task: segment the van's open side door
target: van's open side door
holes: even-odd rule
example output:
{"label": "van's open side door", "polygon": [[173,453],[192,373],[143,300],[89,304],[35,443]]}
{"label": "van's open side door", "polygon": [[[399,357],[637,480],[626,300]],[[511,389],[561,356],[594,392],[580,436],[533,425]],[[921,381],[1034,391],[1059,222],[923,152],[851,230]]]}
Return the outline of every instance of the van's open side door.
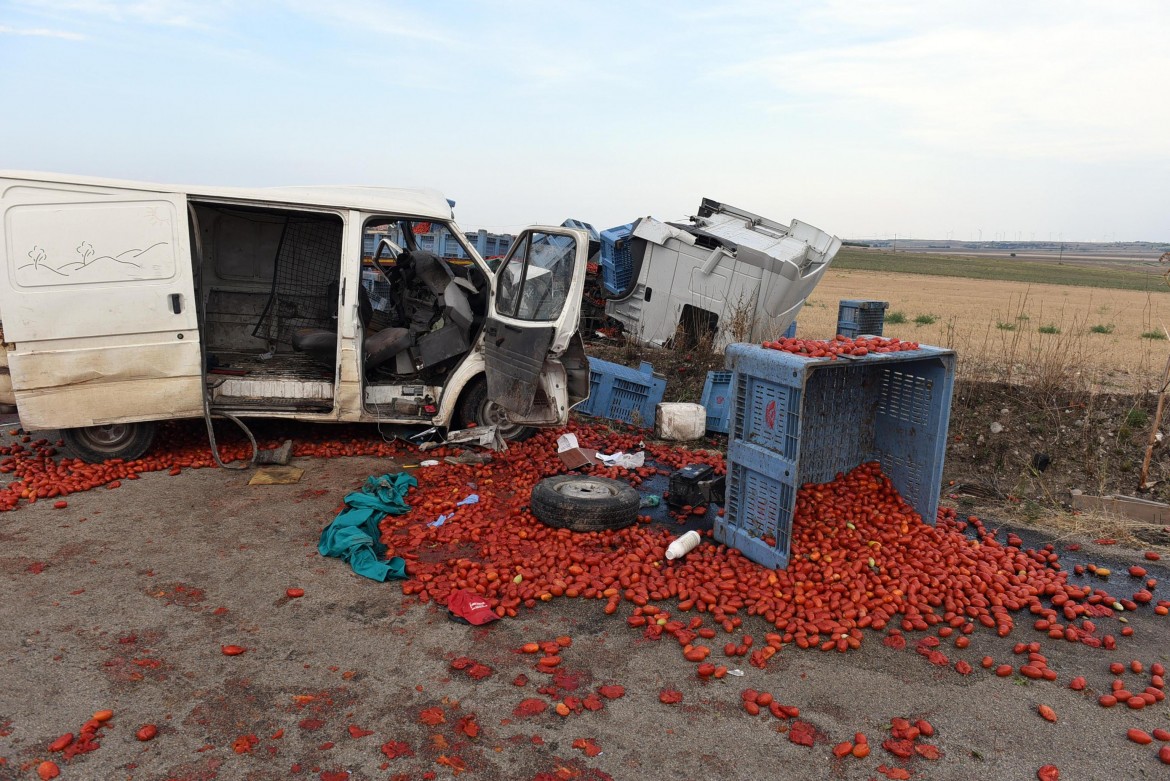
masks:
{"label": "van's open side door", "polygon": [[65,428],[202,415],[202,387],[199,340],[186,200],[181,194],[57,182],[0,178],[0,242],[8,262],[0,286],[0,301],[6,342],[16,346],[9,354],[13,387],[23,424],[33,428]]}
{"label": "van's open side door", "polygon": [[588,234],[578,229],[543,227],[528,228],[519,235],[499,269],[485,330],[486,373],[489,398],[516,416],[525,416],[532,410],[542,368],[547,357],[562,355],[578,327],[588,252]]}

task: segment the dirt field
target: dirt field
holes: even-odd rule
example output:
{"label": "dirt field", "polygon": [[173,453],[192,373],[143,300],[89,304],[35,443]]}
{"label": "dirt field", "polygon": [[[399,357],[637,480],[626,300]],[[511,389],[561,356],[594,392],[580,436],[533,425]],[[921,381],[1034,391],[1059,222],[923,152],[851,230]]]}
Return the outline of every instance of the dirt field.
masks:
{"label": "dirt field", "polygon": [[[985,370],[990,366],[1043,362],[1058,354],[1074,358],[1077,365],[1106,387],[1127,388],[1150,386],[1160,373],[1170,348],[1170,342],[1141,338],[1143,333],[1170,327],[1170,296],[1127,291],[914,275],[831,269],[814,291],[798,319],[800,336],[823,338],[835,333],[839,300],[853,298],[889,301],[889,310],[903,313],[907,322],[899,325],[886,323],[884,335],[950,347],[958,351],[964,366]],[[937,318],[932,324],[917,324],[913,321],[924,314]],[[1060,333],[1040,333],[1039,327],[1056,327]],[[1091,333],[1093,326],[1113,330],[1109,333]]]}

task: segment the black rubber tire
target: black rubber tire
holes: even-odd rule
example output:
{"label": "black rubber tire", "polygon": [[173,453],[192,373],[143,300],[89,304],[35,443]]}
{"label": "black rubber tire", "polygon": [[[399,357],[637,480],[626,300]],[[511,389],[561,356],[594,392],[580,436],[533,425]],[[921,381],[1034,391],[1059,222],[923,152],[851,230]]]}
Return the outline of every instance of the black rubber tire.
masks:
{"label": "black rubber tire", "polygon": [[508,423],[506,411],[488,399],[486,379],[481,376],[469,382],[465,388],[456,410],[457,428],[466,428],[471,424],[478,426],[496,425],[502,438],[507,441],[520,442],[530,438],[537,432],[534,427]]}
{"label": "black rubber tire", "polygon": [[153,445],[158,426],[153,422],[139,422],[79,428],[62,429],[61,436],[68,448],[78,457],[90,463],[99,463],[108,459],[118,458],[128,461],[137,459],[144,455]]}
{"label": "black rubber tire", "polygon": [[542,480],[533,487],[530,500],[531,511],[540,520],[549,526],[577,531],[596,531],[625,528],[636,521],[642,498],[637,490],[625,483],[613,479],[576,475],[561,475]]}

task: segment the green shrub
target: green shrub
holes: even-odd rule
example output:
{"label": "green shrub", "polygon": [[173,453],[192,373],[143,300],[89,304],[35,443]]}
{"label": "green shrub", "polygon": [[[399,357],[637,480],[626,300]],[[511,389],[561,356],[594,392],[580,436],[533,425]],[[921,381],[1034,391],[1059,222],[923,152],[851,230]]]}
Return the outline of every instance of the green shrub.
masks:
{"label": "green shrub", "polygon": [[1016,325],[1012,323],[997,321],[996,327],[1001,330],[1008,331],[1016,331]]}
{"label": "green shrub", "polygon": [[903,324],[907,322],[906,315],[900,311],[890,311],[886,313],[884,320],[886,323],[893,324]]}
{"label": "green shrub", "polygon": [[1114,325],[1110,324],[1109,325],[1097,324],[1092,326],[1089,330],[1091,333],[1100,334],[1111,334],[1114,330]]}
{"label": "green shrub", "polygon": [[1058,326],[1051,324],[1047,325],[1043,325],[1038,328],[1038,333],[1049,334],[1057,334],[1061,333],[1061,329]]}
{"label": "green shrub", "polygon": [[930,314],[921,314],[914,318],[914,323],[919,326],[924,325],[930,325],[935,323],[939,319],[935,316]]}
{"label": "green shrub", "polygon": [[1154,340],[1165,340],[1166,336],[1163,331],[1155,330],[1150,330],[1142,333],[1140,338]]}
{"label": "green shrub", "polygon": [[1129,411],[1125,420],[1125,426],[1132,428],[1141,428],[1147,425],[1149,421],[1149,415],[1144,409],[1134,408]]}

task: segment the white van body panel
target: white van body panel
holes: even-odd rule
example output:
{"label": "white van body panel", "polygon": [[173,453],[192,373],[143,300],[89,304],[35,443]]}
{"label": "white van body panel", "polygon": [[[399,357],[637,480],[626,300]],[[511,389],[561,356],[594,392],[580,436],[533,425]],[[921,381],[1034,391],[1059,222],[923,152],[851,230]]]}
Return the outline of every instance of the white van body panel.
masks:
{"label": "white van body panel", "polygon": [[[30,430],[72,428],[203,416],[205,380],[211,405],[246,416],[304,420],[452,424],[467,384],[489,375],[482,329],[438,386],[408,379],[398,386],[382,377],[373,385],[363,366],[364,327],[359,309],[364,225],[373,217],[388,217],[443,224],[455,234],[487,290],[487,306],[494,300],[495,274],[454,226],[451,203],[436,191],[365,187],[237,188],[163,185],[89,177],[0,171],[0,311],[3,315],[0,403],[15,402],[23,425]],[[307,375],[268,376],[255,369],[264,359],[243,328],[256,313],[244,308],[217,311],[212,334],[201,320],[210,297],[218,293],[217,306],[229,299],[258,295],[258,278],[233,282],[210,260],[217,248],[244,258],[260,257],[249,244],[216,244],[218,227],[226,219],[244,220],[248,214],[279,220],[281,214],[340,221],[341,274],[333,277],[337,293],[335,366]],[[542,232],[576,241],[575,268],[566,305],[551,325],[556,334],[535,385],[544,398],[527,416],[515,416],[518,424],[566,423],[569,405],[567,372],[558,359],[575,334],[588,240],[580,231],[546,227]],[[252,356],[251,369],[205,377],[203,364],[217,340],[243,339],[245,344],[224,348],[229,355]],[[403,417],[378,406],[393,398],[393,386],[414,393],[420,386],[435,403],[426,416]],[[272,405],[232,407],[249,396],[273,401]],[[320,402],[303,409],[281,400]],[[196,213],[202,210],[216,225],[204,224]],[[326,301],[321,288],[313,288],[316,302]],[[522,330],[539,324],[516,323]]]}
{"label": "white van body panel", "polygon": [[5,257],[0,295],[6,342],[15,346],[8,355],[15,400],[23,423],[30,428],[72,427],[200,415],[202,410],[198,323],[195,307],[185,199],[175,194],[55,182],[27,182],[0,176],[0,241]]}
{"label": "white van body panel", "polygon": [[42,190],[44,185],[57,186],[59,190],[75,187],[90,191],[94,188],[114,189],[124,191],[162,192],[203,200],[244,203],[252,202],[275,205],[307,206],[332,210],[349,209],[375,213],[407,215],[438,220],[451,220],[454,212],[449,202],[437,190],[352,186],[323,186],[256,188],[222,187],[199,185],[164,185],[106,178],[75,176],[38,172],[0,171],[0,179],[12,181],[10,186],[29,185],[36,190]]}

